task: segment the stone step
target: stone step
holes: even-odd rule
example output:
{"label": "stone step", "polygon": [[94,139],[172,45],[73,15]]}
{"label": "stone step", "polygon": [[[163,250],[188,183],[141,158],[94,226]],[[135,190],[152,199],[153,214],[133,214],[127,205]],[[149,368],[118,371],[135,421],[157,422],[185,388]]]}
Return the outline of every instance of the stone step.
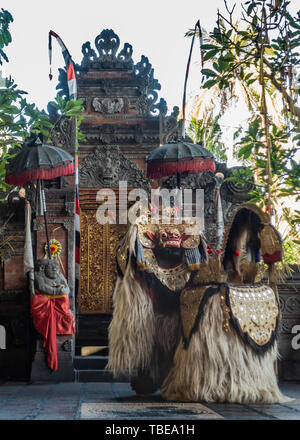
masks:
{"label": "stone step", "polygon": [[74,356],[73,361],[75,377],[75,382],[128,382],[131,380],[127,377],[121,377],[115,378],[109,370],[105,370],[108,360],[108,356],[94,356]]}
{"label": "stone step", "polygon": [[74,369],[75,377],[75,382],[130,382],[130,378],[126,377],[121,377],[115,378],[111,372],[107,370],[99,369],[100,370],[92,369]]}
{"label": "stone step", "polygon": [[78,370],[103,370],[105,367],[108,361],[108,356],[74,356],[73,361],[74,368]]}

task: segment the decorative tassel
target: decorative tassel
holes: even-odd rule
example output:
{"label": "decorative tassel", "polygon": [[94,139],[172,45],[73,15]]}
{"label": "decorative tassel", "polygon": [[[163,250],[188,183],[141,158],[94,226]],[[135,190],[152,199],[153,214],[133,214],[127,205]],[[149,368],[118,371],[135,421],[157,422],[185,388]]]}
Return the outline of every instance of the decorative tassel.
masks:
{"label": "decorative tassel", "polygon": [[193,248],[191,249],[185,249],[185,258],[186,264],[187,264],[190,271],[200,270],[201,255],[200,252],[198,248]]}
{"label": "decorative tassel", "polygon": [[144,252],[143,247],[139,239],[138,234],[137,236],[135,246],[136,257],[138,269],[143,271],[144,270],[146,269],[145,259],[144,256]]}
{"label": "decorative tassel", "polygon": [[217,248],[221,248],[222,244],[222,240],[224,232],[225,227],[224,226],[224,222],[222,204],[220,189],[222,185],[224,178],[224,174],[222,173],[216,173],[216,182],[215,203],[216,214],[217,224]]}
{"label": "decorative tassel", "polygon": [[48,48],[49,54],[49,58],[50,70],[49,77],[50,81],[51,81],[53,77],[52,72],[51,66],[52,64],[52,36],[50,32],[49,33]]}
{"label": "decorative tassel", "polygon": [[269,253],[263,254],[263,259],[265,264],[272,264],[278,262],[280,262],[282,259],[282,255],[280,249],[272,254],[267,254]]}
{"label": "decorative tassel", "polygon": [[223,329],[225,333],[229,333],[230,331],[230,327],[229,323],[230,317],[230,310],[226,303],[226,299],[225,297],[226,293],[224,292],[223,291],[220,297],[221,301],[221,305],[223,312]]}
{"label": "decorative tassel", "polygon": [[266,264],[271,264],[282,260],[282,253],[281,238],[271,225],[266,225],[262,231],[260,235],[261,245],[261,252],[263,259]]}

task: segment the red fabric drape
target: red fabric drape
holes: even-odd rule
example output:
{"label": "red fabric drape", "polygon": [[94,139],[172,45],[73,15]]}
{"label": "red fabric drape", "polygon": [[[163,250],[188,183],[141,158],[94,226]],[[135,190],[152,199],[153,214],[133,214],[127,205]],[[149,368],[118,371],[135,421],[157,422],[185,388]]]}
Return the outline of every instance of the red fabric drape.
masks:
{"label": "red fabric drape", "polygon": [[281,251],[277,251],[271,255],[266,253],[266,254],[263,255],[263,259],[265,264],[270,264],[281,261],[282,259]]}
{"label": "red fabric drape", "polygon": [[192,173],[208,171],[216,172],[216,165],[213,159],[207,159],[199,158],[201,159],[187,160],[182,159],[178,161],[174,160],[175,161],[170,160],[169,162],[166,160],[159,161],[155,161],[147,164],[147,170],[146,174],[149,179],[158,179],[165,176],[174,175],[178,173],[183,173],[188,172]]}
{"label": "red fabric drape", "polygon": [[43,346],[46,350],[48,354],[47,361],[50,368],[54,371],[56,371],[58,367],[56,335],[67,335],[75,333],[74,317],[69,308],[69,299],[67,295],[59,297],[52,297],[36,292],[35,296],[31,298],[31,314],[34,326],[38,333],[44,336],[44,342]]}
{"label": "red fabric drape", "polygon": [[74,166],[73,162],[68,164],[65,164],[51,168],[45,168],[41,167],[37,169],[27,170],[18,175],[6,173],[5,178],[5,183],[17,186],[21,186],[29,182],[40,179],[41,180],[49,180],[54,179],[61,176],[73,174],[74,172]]}

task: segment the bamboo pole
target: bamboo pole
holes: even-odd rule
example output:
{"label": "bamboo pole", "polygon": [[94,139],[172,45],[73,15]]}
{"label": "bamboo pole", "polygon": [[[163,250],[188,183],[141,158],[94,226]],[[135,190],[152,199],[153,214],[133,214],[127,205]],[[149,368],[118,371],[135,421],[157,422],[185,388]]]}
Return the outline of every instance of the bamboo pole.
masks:
{"label": "bamboo pole", "polygon": [[[266,95],[264,77],[264,57],[265,45],[268,41],[267,28],[267,18],[265,9],[263,6],[262,13],[262,27],[265,32],[264,38],[262,38],[261,46],[260,67],[260,74],[259,79],[261,86],[262,90],[261,99],[261,113],[263,121],[264,129],[265,140],[266,150],[266,172],[267,180],[266,184],[267,200],[267,204],[270,208],[270,215],[272,219],[274,211],[272,200],[272,189],[273,181],[272,177],[271,158],[271,152],[272,146],[269,134],[269,127],[268,112],[266,100]],[[270,287],[273,289],[278,303],[278,308],[280,306],[276,278],[276,273],[274,263],[270,263],[268,266],[268,279]]]}

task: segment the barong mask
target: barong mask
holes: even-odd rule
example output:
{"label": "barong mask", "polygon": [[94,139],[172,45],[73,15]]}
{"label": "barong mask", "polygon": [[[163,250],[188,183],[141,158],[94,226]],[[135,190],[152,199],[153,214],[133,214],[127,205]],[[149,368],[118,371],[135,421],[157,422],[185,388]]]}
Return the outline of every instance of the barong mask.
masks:
{"label": "barong mask", "polygon": [[[200,221],[196,218],[179,218],[172,211],[167,223],[163,217],[160,223],[151,223],[150,213],[148,217],[140,217],[136,223],[137,232],[135,246],[135,254],[137,269],[152,274],[156,278],[171,291],[178,291],[184,287],[190,278],[192,271],[199,269],[200,262],[206,258],[206,245],[201,235],[200,228]],[[124,271],[124,263],[126,259],[127,251],[127,244],[123,243],[119,248],[117,252],[117,260],[122,271]]]}

